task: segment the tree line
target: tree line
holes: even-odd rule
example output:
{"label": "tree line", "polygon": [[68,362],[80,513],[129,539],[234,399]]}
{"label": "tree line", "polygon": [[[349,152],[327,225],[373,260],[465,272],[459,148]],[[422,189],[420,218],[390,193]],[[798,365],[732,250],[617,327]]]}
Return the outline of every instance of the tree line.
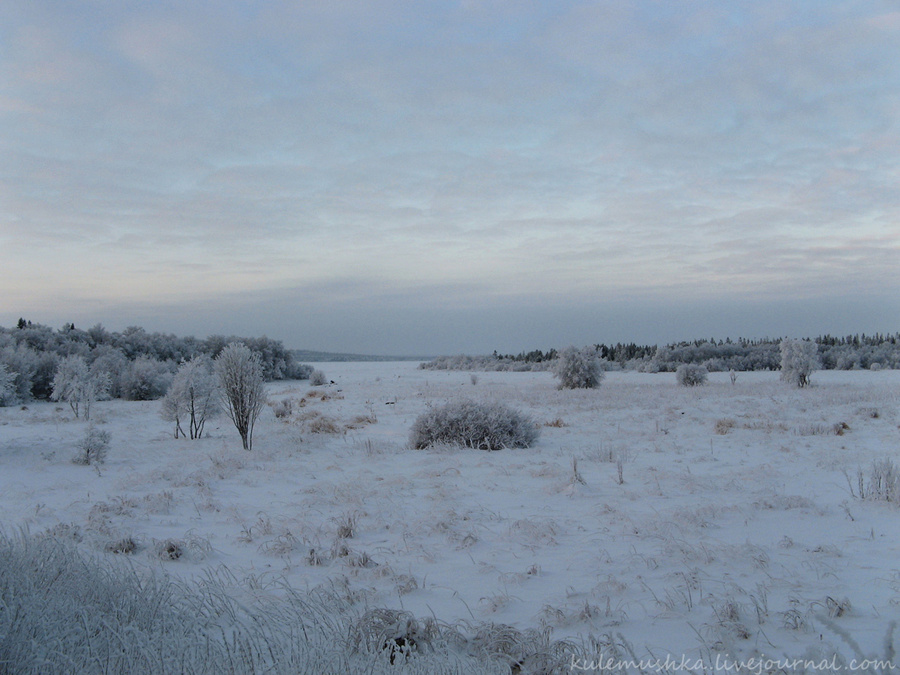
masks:
{"label": "tree line", "polygon": [[[639,345],[635,343],[593,344],[594,352],[608,370],[636,370],[644,372],[674,372],[683,364],[703,365],[709,372],[728,371],[780,370],[782,356],[780,350],[782,338],[774,338],[725,340],[701,339],[659,345]],[[822,335],[811,340],[816,346],[821,368],[842,370],[863,369],[900,369],[900,333],[867,335],[863,333],[845,336]],[[523,371],[536,370],[551,370],[558,357],[558,349],[552,348],[546,351],[536,350],[514,354],[501,354],[495,350],[491,355],[479,356],[460,355],[439,357],[420,365],[423,369],[442,370]]]}
{"label": "tree line", "polygon": [[32,400],[49,400],[53,391],[53,380],[61,363],[68,357],[81,357],[91,372],[100,376],[109,383],[105,396],[130,400],[149,400],[161,398],[167,391],[180,364],[199,356],[215,359],[230,343],[241,342],[258,356],[264,380],[308,379],[312,367],[296,362],[292,353],[281,342],[264,336],[247,338],[217,335],[201,339],[147,331],[135,325],[118,332],[108,330],[99,323],[85,330],[67,322],[60,330],[23,319],[12,328],[0,327],[0,406]]}

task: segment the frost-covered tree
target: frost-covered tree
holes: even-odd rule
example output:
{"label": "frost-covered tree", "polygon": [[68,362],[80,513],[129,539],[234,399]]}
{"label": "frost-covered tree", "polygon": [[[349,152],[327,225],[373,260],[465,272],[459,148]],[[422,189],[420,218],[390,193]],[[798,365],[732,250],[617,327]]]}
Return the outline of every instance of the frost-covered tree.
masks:
{"label": "frost-covered tree", "polygon": [[51,400],[67,402],[77,418],[82,413],[85,420],[90,420],[90,411],[92,403],[106,396],[109,388],[109,378],[106,373],[97,371],[91,372],[83,356],[76,355],[63,358],[60,362],[53,380],[52,387]]}
{"label": "frost-covered tree", "polygon": [[8,371],[16,373],[15,384],[17,401],[27,401],[33,398],[48,399],[51,392],[51,383],[57,368],[58,358],[54,352],[39,352],[32,349],[25,342],[17,343],[13,342],[0,349],[0,362],[6,365]]}
{"label": "frost-covered tree", "polygon": [[252,433],[257,419],[265,404],[266,397],[264,387],[263,371],[259,356],[242,343],[229,343],[215,359],[215,370],[219,383],[223,407],[239,432],[245,450],[252,450]]}
{"label": "frost-covered tree", "polygon": [[798,387],[809,386],[811,373],[818,369],[820,364],[817,344],[809,340],[805,340],[785,338],[780,344],[781,360],[781,379]]}
{"label": "frost-covered tree", "polygon": [[680,386],[699,386],[707,383],[708,373],[708,369],[704,366],[696,364],[681,364],[676,370],[676,380]]}
{"label": "frost-covered tree", "polygon": [[108,375],[110,382],[110,388],[109,392],[110,398],[124,398],[125,387],[128,383],[131,373],[132,364],[120,349],[111,346],[107,344],[101,344],[91,352],[91,371],[104,372]]}
{"label": "frost-covered tree", "polygon": [[[162,415],[165,420],[175,422],[175,438],[179,438],[179,434],[188,436],[192,439],[201,438],[206,420],[220,412],[220,402],[218,384],[211,361],[208,357],[200,355],[180,366],[162,402]],[[189,428],[187,435],[181,427],[181,420],[187,421]]]}
{"label": "frost-covered tree", "polygon": [[603,372],[596,350],[593,346],[586,346],[581,349],[571,346],[559,352],[557,361],[553,369],[554,376],[560,380],[558,387],[562,389],[595,388],[599,386],[603,376]]}
{"label": "frost-covered tree", "polygon": [[16,373],[10,372],[5,364],[0,363],[0,406],[9,405],[16,402],[16,388],[15,384],[16,378]]}
{"label": "frost-covered tree", "polygon": [[174,422],[174,438],[177,439],[182,436],[187,436],[181,425],[181,421],[187,418],[186,402],[180,391],[176,390],[174,381],[169,390],[161,400],[160,416],[166,421]]}
{"label": "frost-covered tree", "polygon": [[131,363],[127,373],[122,378],[122,396],[128,400],[155,400],[161,398],[167,390],[172,380],[173,375],[174,363],[165,363],[146,356],[140,356]]}
{"label": "frost-covered tree", "polygon": [[0,405],[8,405],[21,401],[29,401],[32,397],[32,391],[33,377],[36,370],[35,354],[24,345],[16,346],[8,344],[0,350],[0,371],[4,366],[6,371],[13,374],[12,393],[7,392],[4,396],[2,383],[0,383]]}

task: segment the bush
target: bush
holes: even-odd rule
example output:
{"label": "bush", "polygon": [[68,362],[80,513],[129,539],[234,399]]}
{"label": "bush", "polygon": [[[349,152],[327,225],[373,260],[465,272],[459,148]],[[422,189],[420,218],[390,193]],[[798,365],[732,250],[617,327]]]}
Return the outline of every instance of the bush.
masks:
{"label": "bush", "polygon": [[327,381],[326,377],[323,371],[316,369],[311,372],[309,378],[309,382],[311,386],[318,386],[325,385]]}
{"label": "bush", "polygon": [[480,403],[469,401],[457,401],[429,410],[417,418],[411,430],[411,443],[414,448],[421,449],[437,444],[455,444],[476,449],[491,450],[528,447],[536,441],[540,432],[538,425],[529,417],[500,403]]}
{"label": "bush", "polygon": [[122,386],[122,394],[125,399],[135,401],[156,400],[164,396],[173,379],[171,365],[146,357],[140,357],[131,364],[129,371],[123,377]]}
{"label": "bush", "polygon": [[108,431],[97,429],[92,423],[89,427],[84,437],[79,441],[77,446],[80,452],[72,459],[73,463],[82,465],[99,464],[105,462],[108,447],[110,440],[110,434]]}
{"label": "bush", "polygon": [[810,383],[810,375],[819,368],[820,364],[818,353],[818,347],[816,343],[808,340],[790,339],[785,338],[780,344],[781,360],[781,379],[798,387],[807,387]]}
{"label": "bush", "polygon": [[593,388],[599,387],[603,374],[595,347],[587,346],[580,349],[572,346],[560,352],[552,373],[560,380],[558,387],[562,389]]}
{"label": "bush", "polygon": [[293,400],[290,398],[286,398],[271,404],[274,414],[277,419],[287,419],[292,415],[293,409]]}
{"label": "bush", "polygon": [[294,363],[286,372],[286,379],[299,380],[308,380],[313,370],[313,367],[307,364]]}
{"label": "bush", "polygon": [[708,376],[708,371],[706,367],[695,364],[681,364],[676,371],[676,379],[679,385],[686,386],[698,386],[706,384]]}

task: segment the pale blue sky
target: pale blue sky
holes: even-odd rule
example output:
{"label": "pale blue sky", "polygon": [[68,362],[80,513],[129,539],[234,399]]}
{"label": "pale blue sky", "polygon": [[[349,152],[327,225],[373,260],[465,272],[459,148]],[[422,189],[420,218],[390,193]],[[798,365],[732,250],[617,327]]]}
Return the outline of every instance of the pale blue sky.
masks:
{"label": "pale blue sky", "polygon": [[329,1],[105,2],[0,2],[0,325],[12,325],[19,316],[50,325],[132,325],[181,334],[266,334],[292,347],[399,354],[507,351],[607,341],[663,342],[700,337],[806,335],[900,330],[900,6],[893,2],[814,1],[402,2]]}

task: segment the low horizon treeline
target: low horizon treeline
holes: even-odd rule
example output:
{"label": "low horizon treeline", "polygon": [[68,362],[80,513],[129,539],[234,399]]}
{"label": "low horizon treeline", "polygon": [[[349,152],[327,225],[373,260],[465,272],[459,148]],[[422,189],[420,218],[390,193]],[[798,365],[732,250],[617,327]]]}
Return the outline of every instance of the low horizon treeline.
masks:
{"label": "low horizon treeline", "polygon": [[[745,339],[729,340],[704,339],[671,343],[663,346],[620,343],[613,345],[593,344],[598,357],[603,360],[607,370],[632,370],[642,372],[675,372],[681,364],[696,364],[704,366],[711,372],[733,371],[779,370],[781,365],[780,338]],[[825,334],[811,340],[817,344],[820,367],[825,370],[900,369],[900,333],[890,334],[877,333],[873,335],[860,334],[838,337]],[[549,371],[559,355],[556,347],[546,351],[536,350],[514,354],[501,354],[496,351],[489,355],[474,356],[470,355],[442,356],[420,364],[419,368],[431,370],[534,371]]]}
{"label": "low horizon treeline", "polygon": [[[108,374],[110,383],[109,397],[130,400],[155,400],[165,395],[179,364],[202,354],[214,359],[230,342],[241,342],[260,357],[264,378],[268,381],[287,379],[308,379],[313,367],[296,362],[292,352],[279,341],[264,337],[249,338],[216,335],[201,339],[192,336],[180,337],[173,334],[149,333],[139,326],[131,326],[120,332],[109,331],[99,323],[85,331],[69,323],[58,329],[20,319],[14,328],[0,327],[0,373],[14,374],[13,402],[50,399],[55,374],[61,360],[73,355],[84,358],[90,369]],[[0,401],[2,405],[11,401]]]}

